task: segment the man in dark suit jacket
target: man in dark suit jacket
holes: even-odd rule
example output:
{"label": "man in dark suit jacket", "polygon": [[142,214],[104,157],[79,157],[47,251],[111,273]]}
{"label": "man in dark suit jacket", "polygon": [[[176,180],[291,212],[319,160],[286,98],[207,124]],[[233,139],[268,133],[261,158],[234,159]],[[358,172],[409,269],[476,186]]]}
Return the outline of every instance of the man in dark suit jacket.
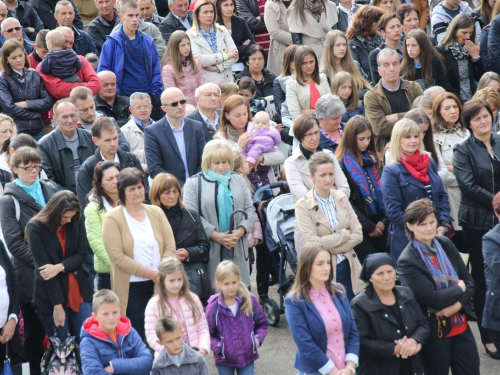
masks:
{"label": "man in dark suit jacket", "polygon": [[218,129],[220,116],[219,101],[221,91],[218,85],[211,83],[207,83],[202,85],[195,90],[195,98],[198,109],[186,117],[202,123],[206,142],[212,140],[214,135]]}
{"label": "man in dark suit jacket", "polygon": [[168,6],[170,11],[166,17],[161,22],[158,27],[166,44],[168,44],[169,39],[172,33],[177,30],[185,31],[191,27],[193,18],[192,12],[189,11],[189,1],[187,0],[168,0]]}
{"label": "man in dark suit jacket", "polygon": [[165,172],[173,174],[182,186],[189,177],[201,171],[201,160],[204,147],[206,142],[202,124],[197,121],[184,117],[186,100],[182,91],[174,87],[166,89],[161,96],[162,110],[167,114],[161,120],[145,128],[145,135],[144,139],[147,164],[150,177],[154,178],[157,174]]}

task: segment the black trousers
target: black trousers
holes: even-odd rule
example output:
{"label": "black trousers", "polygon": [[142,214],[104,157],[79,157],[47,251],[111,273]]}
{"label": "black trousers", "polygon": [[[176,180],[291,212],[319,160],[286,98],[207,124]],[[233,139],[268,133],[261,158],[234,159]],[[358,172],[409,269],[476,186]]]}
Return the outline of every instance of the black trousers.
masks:
{"label": "black trousers", "polygon": [[466,331],[459,335],[451,337],[427,341],[422,348],[421,355],[424,366],[425,366],[427,375],[448,375],[450,368],[453,375],[480,375],[480,364],[479,355],[474,337],[469,326]]}
{"label": "black trousers", "polygon": [[484,329],[482,325],[483,312],[485,304],[486,288],[486,284],[484,270],[484,259],[482,253],[482,238],[488,231],[481,231],[463,228],[463,234],[466,247],[468,252],[471,265],[471,275],[475,284],[475,292],[473,298],[474,308],[477,318],[477,322],[481,337],[482,344],[492,343],[488,330]]}
{"label": "black trousers", "polygon": [[388,254],[391,248],[387,246],[389,243],[388,239],[389,231],[388,227],[386,227],[382,235],[378,237],[370,237],[367,233],[363,232],[363,241],[358,245],[354,248],[355,252],[358,257],[360,263],[363,264],[364,259],[371,254],[384,252]]}
{"label": "black trousers", "polygon": [[37,375],[41,373],[40,365],[41,359],[44,353],[44,345],[43,343],[46,333],[31,303],[21,304],[20,306],[24,322],[24,331],[23,346],[26,357],[30,364],[30,375]]}
{"label": "black trousers", "polygon": [[138,333],[141,338],[145,339],[145,310],[148,303],[154,292],[154,281],[140,281],[138,282],[130,282],[128,301],[126,316],[131,320],[132,326]]}
{"label": "black trousers", "polygon": [[265,242],[265,237],[264,240],[260,245],[256,246],[256,268],[257,273],[256,277],[257,287],[257,292],[259,296],[267,295],[269,290],[269,276],[271,269],[270,265],[271,261],[269,254],[269,251]]}

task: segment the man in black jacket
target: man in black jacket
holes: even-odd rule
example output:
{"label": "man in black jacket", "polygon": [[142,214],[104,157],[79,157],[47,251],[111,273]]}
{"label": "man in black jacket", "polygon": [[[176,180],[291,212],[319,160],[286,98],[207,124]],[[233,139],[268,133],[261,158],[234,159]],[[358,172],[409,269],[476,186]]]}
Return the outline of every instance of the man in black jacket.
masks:
{"label": "man in black jacket", "polygon": [[130,103],[130,100],[128,96],[117,94],[117,82],[116,75],[111,71],[100,71],[97,75],[101,83],[101,89],[98,94],[94,96],[95,105],[97,110],[103,113],[105,116],[114,118],[119,126],[120,128],[128,122],[130,115],[129,107]]}
{"label": "man in black jacket", "polygon": [[25,33],[29,38],[30,40],[34,41],[37,34],[40,31],[44,28],[43,22],[41,20],[34,8],[32,2],[21,1],[17,0],[5,0],[4,2],[7,7],[9,17],[13,17],[19,20],[23,28]]}
{"label": "man in black jacket", "polygon": [[[56,4],[58,3],[58,0],[30,0],[43,23],[45,29],[54,30],[57,26],[57,22],[54,16]],[[72,0],[68,0],[73,6],[75,12],[75,16],[74,23],[75,27],[81,30],[83,29],[83,23],[81,17],[77,8]]]}
{"label": "man in black jacket", "polygon": [[95,0],[95,4],[98,10],[98,14],[95,19],[90,22],[87,31],[91,37],[97,49],[100,53],[107,35],[110,35],[113,29],[120,21],[117,10],[114,7],[117,0]]}
{"label": "man in black jacket", "polygon": [[218,129],[219,124],[220,110],[218,109],[219,105],[219,100],[221,93],[221,91],[218,85],[211,83],[206,83],[195,90],[195,98],[198,109],[186,117],[197,121],[202,122],[205,135],[206,142],[212,140],[214,135]]}
{"label": "man in black jacket", "polygon": [[169,39],[172,33],[177,30],[186,31],[191,28],[193,19],[192,12],[189,11],[189,4],[188,0],[168,0],[168,5],[170,12],[163,20],[158,27],[166,44],[168,44]]}
{"label": "man in black jacket", "polygon": [[[119,164],[121,169],[135,167],[144,173],[140,162],[134,154],[124,151],[118,148],[118,133],[114,125],[110,119],[102,117],[95,121],[92,127],[92,140],[97,147],[93,156],[89,157],[83,164],[80,172],[78,176],[77,193],[83,209],[87,203],[86,197],[92,188],[93,179],[95,167],[99,161],[109,160]],[[146,180],[146,196],[148,196],[149,187]]]}
{"label": "man in black jacket", "polygon": [[92,136],[88,130],[77,128],[78,111],[75,105],[70,99],[61,99],[53,106],[54,120],[58,126],[55,130],[43,137],[38,144],[38,151],[42,157],[42,168],[46,172],[47,178],[56,182],[76,194],[77,190],[76,183],[81,166],[86,159],[93,155],[96,149],[96,145],[92,141]]}

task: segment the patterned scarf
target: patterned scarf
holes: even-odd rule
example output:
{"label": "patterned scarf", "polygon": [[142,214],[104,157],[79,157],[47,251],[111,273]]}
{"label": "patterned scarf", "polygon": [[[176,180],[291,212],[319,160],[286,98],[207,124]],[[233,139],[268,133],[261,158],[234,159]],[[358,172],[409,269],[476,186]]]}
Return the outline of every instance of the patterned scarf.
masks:
{"label": "patterned scarf", "polygon": [[[423,261],[434,280],[437,290],[442,290],[454,286],[458,284],[459,278],[450,261],[447,255],[442,248],[438,240],[434,238],[433,243],[434,249],[421,242],[416,239],[413,239],[413,245],[418,251]],[[455,313],[452,318],[452,325],[455,326],[462,324],[464,321],[464,317],[459,313]],[[438,266],[432,260],[429,255],[434,255],[437,260]]]}
{"label": "patterned scarf", "polygon": [[384,41],[383,37],[379,34],[378,33],[374,35],[373,34],[373,39],[369,40],[365,37],[360,35],[356,35],[355,37],[363,46],[368,52],[369,53],[380,46]]}
{"label": "patterned scarf", "polygon": [[225,233],[229,230],[230,222],[230,217],[233,210],[234,204],[232,193],[229,189],[230,178],[230,174],[229,170],[222,175],[213,171],[209,168],[204,175],[207,180],[211,181],[215,181],[217,184],[217,206],[218,214],[219,232]]}
{"label": "patterned scarf", "polygon": [[451,134],[455,133],[461,129],[462,127],[460,123],[458,122],[451,127],[449,127],[443,124],[440,124],[438,130],[440,133],[447,134]]}
{"label": "patterned scarf", "polygon": [[[319,129],[321,133],[322,134],[330,141],[336,143],[334,144],[339,144],[339,142],[332,137],[324,130],[320,127]],[[339,133],[342,138],[343,135],[343,131],[342,124],[343,123],[339,124]],[[348,105],[345,106],[348,107]]]}
{"label": "patterned scarf", "polygon": [[14,182],[14,184],[22,189],[36,201],[41,207],[45,207],[46,206],[46,202],[43,193],[39,178],[32,184],[30,185],[26,185],[21,182],[17,177],[13,182]]}
{"label": "patterned scarf", "polygon": [[202,28],[200,28],[200,33],[204,38],[210,46],[211,49],[214,54],[218,53],[217,40],[216,34],[214,30],[214,26],[212,24],[211,27],[208,33]]}
{"label": "patterned scarf", "polygon": [[321,17],[322,13],[326,10],[323,0],[305,0],[304,4],[304,8],[319,24]]}
{"label": "patterned scarf", "polygon": [[227,135],[228,139],[233,141],[237,143],[239,139],[240,135],[236,129],[232,125],[228,124],[227,127]]}
{"label": "patterned scarf", "polygon": [[349,175],[361,194],[366,204],[369,216],[374,216],[381,213],[385,208],[381,188],[380,175],[376,165],[378,162],[376,155],[369,150],[366,150],[362,155],[363,166],[361,166],[351,152],[347,152],[344,156],[343,162]]}
{"label": "patterned scarf", "polygon": [[449,48],[452,52],[452,53],[456,60],[463,60],[468,58],[469,54],[467,50],[466,50],[464,46],[456,42],[455,42],[449,46]]}
{"label": "patterned scarf", "polygon": [[429,184],[430,180],[428,173],[428,169],[430,162],[430,157],[426,154],[421,153],[417,150],[413,155],[409,155],[405,154],[401,156],[400,161],[407,169],[410,174],[417,180],[421,182],[426,185]]}

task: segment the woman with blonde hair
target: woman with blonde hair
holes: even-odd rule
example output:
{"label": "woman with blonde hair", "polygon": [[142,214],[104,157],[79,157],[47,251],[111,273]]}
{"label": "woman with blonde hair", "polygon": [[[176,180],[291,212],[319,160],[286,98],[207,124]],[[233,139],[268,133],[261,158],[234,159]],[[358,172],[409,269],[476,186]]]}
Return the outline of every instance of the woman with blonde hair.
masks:
{"label": "woman with blonde hair", "polygon": [[291,290],[285,300],[285,311],[290,330],[297,347],[295,363],[299,375],[310,374],[340,374],[344,375],[354,374],[358,365],[360,340],[359,335],[344,287],[340,284],[335,282],[335,258],[332,253],[315,243],[309,243],[304,247],[299,255],[296,277]]}
{"label": "woman with blonde hair", "polygon": [[235,44],[226,28],[216,23],[216,8],[214,3],[208,0],[200,0],[196,2],[193,14],[193,26],[187,32],[191,40],[191,45],[193,56],[200,62],[206,82],[218,84],[220,81],[233,81],[232,71],[231,66],[238,61],[238,51]]}
{"label": "woman with blonde hair", "polygon": [[384,201],[387,214],[390,220],[391,245],[390,254],[396,263],[399,256],[408,243],[405,233],[404,222],[404,212],[410,203],[416,200],[426,198],[430,199],[438,210],[438,224],[437,233],[443,235],[447,234],[451,223],[450,210],[447,193],[439,176],[436,163],[424,149],[419,126],[415,121],[404,117],[394,125],[390,143],[391,159],[384,169],[381,180]]}
{"label": "woman with blonde hair", "polygon": [[[490,87],[494,89],[500,93],[500,75],[497,73],[490,71],[486,71],[488,72],[484,73],[478,83],[477,89],[478,91],[487,87]],[[486,64],[485,67],[486,69]]]}
{"label": "woman with blonde hair", "polygon": [[182,190],[179,182],[175,176],[169,173],[161,173],[156,175],[150,188],[149,197],[152,204],[161,208],[168,220],[173,232],[176,244],[176,256],[183,266],[190,284],[191,291],[198,295],[202,302],[206,302],[210,294],[211,284],[207,274],[207,267],[209,256],[210,246],[199,215],[197,211],[187,209],[182,201]]}
{"label": "woman with blonde hair", "polygon": [[[240,174],[232,172],[234,160],[232,150],[227,141],[217,139],[209,142],[205,146],[202,158],[202,171],[188,179],[184,187],[184,203],[189,209],[199,213],[207,237],[210,243],[210,254],[208,264],[209,280],[213,283],[215,279],[215,272],[220,262],[224,260],[232,260],[241,269],[243,283],[250,287],[247,234],[251,232],[253,228],[255,210],[249,194],[246,182]],[[239,209],[246,213],[246,217],[240,212],[235,215],[232,223],[230,223],[231,214]],[[234,224],[232,232],[228,231],[233,223]],[[232,97],[225,102],[231,101]]]}
{"label": "woman with blonde hair", "polygon": [[[365,94],[371,87],[366,78],[368,77],[368,73],[363,71],[358,62],[353,59],[348,43],[346,35],[342,32],[338,30],[332,30],[326,35],[325,44],[323,55],[320,66],[321,72],[325,73],[330,82],[333,82],[335,75],[342,71],[350,74],[355,84],[353,87],[353,91],[357,93],[360,100],[362,100]],[[332,90],[334,94],[336,93]]]}
{"label": "woman with blonde hair", "polygon": [[427,116],[432,123],[433,118],[433,114],[432,110],[433,106],[433,102],[431,98],[430,98],[423,95],[416,97],[412,104],[412,109],[421,109]]}
{"label": "woman with blonde hair", "polygon": [[177,87],[182,90],[188,103],[196,107],[196,102],[194,97],[195,89],[204,84],[205,80],[201,66],[198,60],[195,59],[192,52],[190,39],[187,33],[183,31],[177,30],[171,36],[169,40],[166,52],[161,62],[162,68],[161,73],[164,87]]}

